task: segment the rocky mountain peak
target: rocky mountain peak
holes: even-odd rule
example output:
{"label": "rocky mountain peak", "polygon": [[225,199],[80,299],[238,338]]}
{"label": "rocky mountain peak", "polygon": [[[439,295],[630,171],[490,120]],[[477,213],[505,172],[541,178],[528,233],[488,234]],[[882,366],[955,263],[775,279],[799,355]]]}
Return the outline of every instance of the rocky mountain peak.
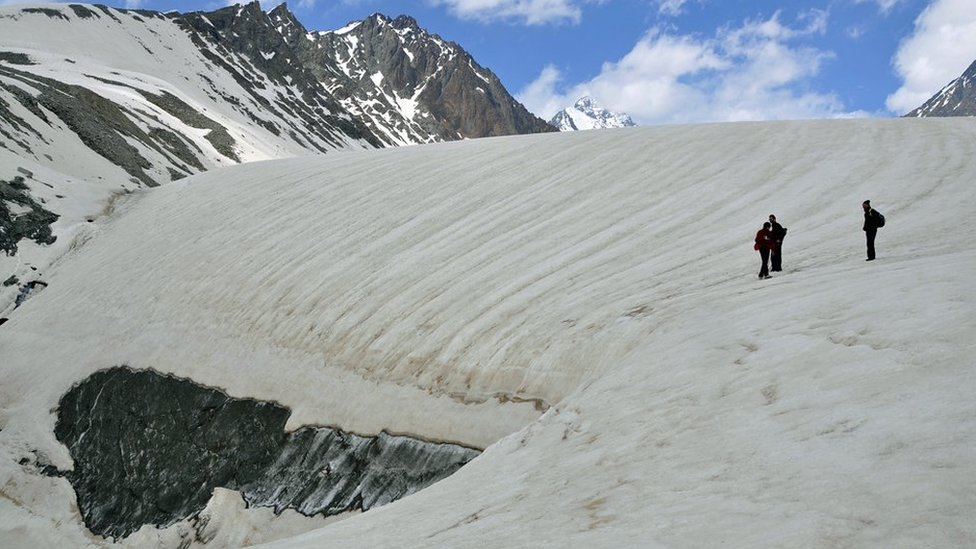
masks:
{"label": "rocky mountain peak", "polygon": [[508,93],[491,71],[479,65],[459,46],[427,32],[411,17],[402,15],[393,19],[375,12],[360,23],[352,22],[335,32],[317,34],[314,56],[332,76],[331,92],[349,102],[351,108],[384,128],[389,139],[395,143],[404,142],[406,135],[423,136],[425,141],[432,141],[552,130],[545,122],[533,116]]}
{"label": "rocky mountain peak", "polygon": [[583,111],[591,111],[599,108],[595,101],[589,95],[578,98],[574,105],[574,107]]}
{"label": "rocky mountain peak", "polygon": [[976,116],[976,61],[974,61],[960,77],[952,81],[936,94],[922,105],[905,115],[905,117],[940,117],[963,116]]}
{"label": "rocky mountain peak", "polygon": [[265,13],[261,6],[259,1],[255,0],[244,4],[239,4],[231,5],[214,11],[217,12],[221,12],[225,11],[229,13],[234,13],[237,18],[242,16],[253,19],[261,19],[265,17]]}
{"label": "rocky mountain peak", "polygon": [[392,20],[384,14],[377,12],[375,12],[368,16],[362,21],[362,25],[368,27],[382,27],[392,25]]}
{"label": "rocky mountain peak", "polygon": [[579,98],[574,105],[559,112],[550,120],[550,124],[562,131],[571,131],[628,127],[637,126],[626,113],[617,113],[608,110],[599,105],[592,97],[586,95]]}
{"label": "rocky mountain peak", "polygon": [[393,27],[398,29],[402,29],[421,30],[417,22],[414,18],[407,15],[399,15],[392,23]]}
{"label": "rocky mountain peak", "polygon": [[304,30],[304,26],[300,23],[296,17],[288,8],[286,3],[282,3],[267,13],[269,18],[276,23],[292,28],[299,28]]}

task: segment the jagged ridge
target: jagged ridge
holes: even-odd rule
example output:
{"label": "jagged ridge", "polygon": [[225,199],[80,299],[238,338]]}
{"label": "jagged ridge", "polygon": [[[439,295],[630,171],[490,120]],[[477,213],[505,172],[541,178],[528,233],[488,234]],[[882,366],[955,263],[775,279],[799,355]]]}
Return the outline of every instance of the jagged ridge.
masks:
{"label": "jagged ridge", "polygon": [[402,16],[392,20],[380,14],[375,14],[360,22],[354,22],[337,31],[314,34],[307,51],[310,64],[321,72],[321,78],[351,111],[358,113],[394,141],[409,139],[411,135],[424,141],[431,141],[553,131],[549,125],[531,114],[509,94],[495,74],[480,65],[456,43],[446,41],[423,30],[412,17]]}
{"label": "jagged ridge", "polygon": [[963,116],[976,116],[976,61],[974,61],[962,75],[948,84],[936,94],[922,105],[905,115],[905,117],[940,117]]}

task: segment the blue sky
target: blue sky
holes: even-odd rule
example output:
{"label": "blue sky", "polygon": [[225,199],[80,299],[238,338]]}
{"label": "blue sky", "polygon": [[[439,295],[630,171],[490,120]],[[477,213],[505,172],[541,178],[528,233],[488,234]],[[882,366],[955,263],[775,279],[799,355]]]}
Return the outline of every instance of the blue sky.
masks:
{"label": "blue sky", "polygon": [[[586,92],[610,109],[627,112],[641,124],[860,116],[896,116],[917,106],[976,61],[976,0],[637,0],[294,0],[288,5],[309,30],[329,30],[376,12],[412,15],[422,27],[466,48],[478,62],[494,71],[512,94],[545,119]],[[149,9],[189,11],[215,9],[234,2],[215,0],[120,0],[116,5]],[[267,11],[281,2],[264,2]]]}

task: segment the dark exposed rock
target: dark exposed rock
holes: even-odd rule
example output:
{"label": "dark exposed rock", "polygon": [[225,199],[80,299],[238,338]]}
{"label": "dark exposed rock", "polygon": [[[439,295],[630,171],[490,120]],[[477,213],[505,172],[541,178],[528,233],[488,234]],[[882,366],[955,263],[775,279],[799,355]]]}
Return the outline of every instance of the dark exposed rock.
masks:
{"label": "dark exposed rock", "polygon": [[24,457],[17,461],[20,466],[30,466],[43,476],[52,477],[63,477],[67,474],[52,464],[47,456],[35,450],[31,450],[32,457]]}
{"label": "dark exposed rock", "polygon": [[[11,105],[0,97],[0,118],[8,124],[11,130],[15,130],[22,133],[30,134],[43,140],[43,136],[22,118],[11,111]],[[22,105],[33,113],[39,113],[43,116],[36,99],[25,92],[18,87],[0,83],[0,90],[8,92]],[[13,137],[7,129],[0,126],[0,131],[5,136],[15,141],[25,150],[30,148],[25,143],[21,143]],[[46,115],[43,119],[46,121]]]}
{"label": "dark exposed rock", "polygon": [[290,434],[274,464],[258,479],[243,488],[244,497],[249,505],[273,507],[278,514],[286,508],[293,508],[305,515],[323,514],[332,515],[352,510],[366,510],[386,504],[417,491],[451,474],[477,455],[477,451],[454,445],[434,444],[410,438],[382,433],[375,437],[364,437],[327,428],[306,427]]}
{"label": "dark exposed rock", "polygon": [[[210,62],[230,74],[262,109],[273,114],[290,127],[269,129],[276,135],[292,135],[300,145],[327,152],[316,143],[320,140],[337,145],[338,134],[364,140],[374,147],[384,145],[363,122],[350,114],[332,95],[326,92],[309,68],[301,63],[297,54],[297,45],[307,41],[305,28],[282,5],[266,15],[256,1],[243,6],[232,6],[211,12],[193,12],[177,18],[177,23],[192,34],[191,39]],[[262,79],[254,75],[262,75],[281,89],[296,89],[301,95],[285,97],[271,103],[260,91],[267,88]],[[256,123],[267,122],[245,111]],[[281,115],[290,106],[290,116]]]}
{"label": "dark exposed rock", "polygon": [[[159,127],[149,129],[149,134],[153,139],[162,144],[167,151],[181,161],[194,167],[203,172],[203,167],[196,155],[195,156],[190,148],[192,146],[199,151],[197,147],[190,141],[186,141],[178,133]],[[168,170],[172,173],[173,168],[168,166]]]}
{"label": "dark exposed rock", "polygon": [[100,17],[97,13],[93,11],[82,5],[76,4],[70,4],[69,7],[75,14],[77,16],[84,19],[95,17],[95,18]]}
{"label": "dark exposed rock", "polygon": [[0,62],[5,62],[18,65],[35,65],[26,54],[22,53],[0,51]]}
{"label": "dark exposed rock", "polygon": [[905,115],[905,117],[941,117],[976,116],[976,61],[974,61],[960,77],[952,81],[936,94],[922,105]]}
{"label": "dark exposed rock", "polygon": [[[24,183],[23,177],[17,176],[9,181],[0,180],[0,250],[9,256],[16,254],[19,242],[24,239],[33,240],[39,244],[51,244],[57,240],[52,233],[50,225],[57,220],[59,216],[45,209],[31,196],[29,187]],[[10,208],[10,203],[28,209],[20,213],[14,213]]]}
{"label": "dark exposed rock", "polygon": [[119,23],[121,22],[112,12],[108,6],[101,4],[94,4],[93,6],[101,11],[116,22]]}
{"label": "dark exposed rock", "polygon": [[232,399],[217,391],[151,372],[117,368],[96,373],[66,394],[60,401],[55,435],[70,449],[76,467],[68,476],[77,493],[79,506],[86,524],[95,533],[115,537],[127,535],[145,524],[166,525],[201,511],[216,486],[235,487],[253,480],[271,463],[281,442],[288,411],[277,405],[250,400]]}
{"label": "dark exposed rock", "polygon": [[64,83],[7,67],[0,66],[0,75],[22,82],[41,91],[35,100],[39,104],[56,115],[69,126],[90,149],[119,166],[146,186],[159,186],[145,171],[153,166],[151,162],[141,155],[138,150],[126,141],[126,137],[137,140],[162,153],[162,149],[141,129],[127,117],[117,104],[84,87]]}
{"label": "dark exposed rock", "polygon": [[168,168],[169,174],[172,181],[176,181],[185,178],[187,174],[179,171],[172,168]]}
{"label": "dark exposed rock", "polygon": [[[137,92],[151,103],[179,120],[185,124],[194,128],[211,130],[204,136],[220,154],[236,161],[241,162],[235,150],[235,142],[228,132],[225,127],[206,116],[175,96],[164,90],[157,94],[116,81],[91,75],[91,78],[110,84],[131,89]],[[194,166],[202,171],[204,169],[198,158],[189,151],[187,143],[195,148],[198,152],[202,152],[192,142],[181,138],[172,132],[155,127],[149,134],[157,138],[163,145],[185,162]]]}
{"label": "dark exposed rock", "polygon": [[[412,17],[401,16],[393,20],[375,13],[344,34],[324,33],[300,45],[303,62],[315,70],[319,78],[328,83],[336,96],[358,104],[366,117],[370,119],[370,104],[378,102],[382,109],[373,114],[374,124],[398,110],[391,97],[414,98],[425,115],[403,121],[400,130],[444,140],[555,131],[549,124],[531,114],[509,94],[493,72],[481,66],[459,45],[425,32]],[[372,78],[377,73],[384,78],[379,84]]]}
{"label": "dark exposed rock", "polygon": [[119,367],[97,372],[73,388],[60,399],[55,435],[68,447],[76,467],[65,475],[74,487],[84,522],[93,533],[111,537],[124,537],[146,524],[164,526],[200,513],[216,487],[240,490],[248,505],[273,507],[276,513],[291,507],[305,514],[336,514],[355,509],[367,510],[416,491],[448,475],[477,455],[477,451],[455,445],[430,443],[399,436],[362,437],[327,428],[306,427],[289,434],[283,428],[291,411],[275,403],[233,398],[216,389],[201,386],[189,380],[148,371]]}
{"label": "dark exposed rock", "polygon": [[56,18],[65,20],[70,22],[70,19],[60,11],[56,9],[50,8],[27,8],[20,10],[25,13],[38,14],[42,14],[47,16],[51,18]]}
{"label": "dark exposed rock", "polygon": [[[36,98],[20,88],[15,86],[0,85],[4,90],[10,92],[12,96],[16,98],[19,103],[43,122],[50,125],[51,122],[41,108]],[[26,125],[26,122],[22,122],[26,129],[43,140],[43,136],[34,129]],[[13,116],[9,117],[16,123],[16,121]]]}
{"label": "dark exposed rock", "polygon": [[40,289],[46,288],[48,285],[45,281],[35,280],[21,286],[18,294],[15,299],[15,309],[19,307],[28,299]]}

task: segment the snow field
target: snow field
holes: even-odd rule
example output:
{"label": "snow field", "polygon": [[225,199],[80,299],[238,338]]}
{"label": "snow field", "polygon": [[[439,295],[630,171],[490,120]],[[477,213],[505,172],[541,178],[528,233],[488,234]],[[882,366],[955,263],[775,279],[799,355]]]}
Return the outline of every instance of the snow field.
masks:
{"label": "snow field", "polygon": [[[976,127],[968,120],[864,120],[700,125],[525,136],[247,164],[189,178],[133,199],[84,246],[68,255],[49,277],[51,285],[0,326],[0,416],[2,511],[38,539],[80,540],[85,532],[62,499],[71,493],[66,481],[41,478],[15,463],[33,449],[63,468],[71,465],[66,451],[53,439],[54,408],[68,387],[97,370],[121,364],[175,373],[238,395],[278,401],[294,410],[288,427],[318,423],[370,434],[381,429],[488,447],[481,457],[446,480],[402,501],[278,543],[283,547],[546,547],[581,546],[884,547],[961,546],[976,543],[976,405],[972,404],[974,311],[970,280],[976,270],[971,183],[976,175]],[[771,212],[788,228],[782,274],[761,282],[751,238]],[[878,236],[878,262],[865,263],[860,204],[867,197],[889,220]],[[0,538],[18,531],[8,523]]]}
{"label": "snow field", "polygon": [[[157,95],[170,93],[198,113],[223,126],[234,140],[234,152],[243,162],[304,155],[310,151],[286,135],[277,136],[254,123],[248,114],[267,119],[269,115],[225,70],[215,70],[213,64],[202,55],[187,33],[171,21],[118,10],[89,7],[96,14],[83,19],[67,5],[0,6],[0,33],[4,36],[2,51],[26,55],[33,65],[5,64],[10,68],[71,85],[83,86],[123,108],[128,119],[144,131],[159,129],[182,136],[203,169],[214,169],[237,162],[219,152],[206,137],[211,130],[191,127],[151,102],[133,88]],[[34,196],[45,197],[47,208],[62,217],[52,229],[60,241],[51,249],[25,243],[20,258],[0,258],[0,276],[4,281],[13,274],[23,281],[34,276],[28,265],[36,267],[42,274],[59,257],[64,246],[86,230],[86,221],[99,215],[113,194],[139,188],[130,174],[89,148],[57,115],[39,106],[47,122],[23,106],[11,93],[0,89],[0,100],[35,133],[11,126],[4,128],[21,146],[9,138],[0,150],[0,178],[9,179],[21,168],[39,174],[37,179],[26,178]],[[145,171],[156,182],[166,182],[172,177],[166,168],[179,166],[179,171],[199,169],[167,151],[166,155],[130,138],[126,141],[153,165]],[[298,97],[294,86],[274,86],[262,74],[244,70],[246,60],[216,52],[246,74],[257,74],[266,88],[258,92],[273,105],[283,96]],[[330,150],[360,149],[367,145],[337,135],[332,142],[319,139],[318,144]],[[0,317],[10,313],[17,290],[17,286],[0,289]],[[13,76],[0,76],[0,83],[37,96],[35,85]],[[307,122],[285,112],[278,121],[302,126]],[[30,8],[57,11],[65,18],[21,11]],[[241,102],[236,105],[219,96],[217,90]],[[118,47],[135,43],[143,47]]]}

